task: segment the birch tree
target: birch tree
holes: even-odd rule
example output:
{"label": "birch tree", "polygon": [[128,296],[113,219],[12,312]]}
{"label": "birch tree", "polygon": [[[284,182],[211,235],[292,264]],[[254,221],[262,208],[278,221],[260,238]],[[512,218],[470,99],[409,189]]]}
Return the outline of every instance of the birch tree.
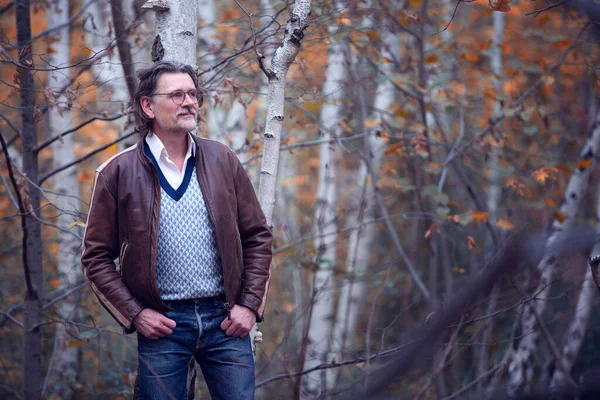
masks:
{"label": "birch tree", "polygon": [[[491,66],[493,77],[493,88],[497,96],[501,96],[502,91],[504,71],[502,50],[505,19],[505,14],[500,12],[493,12],[493,30]],[[501,180],[499,160],[501,152],[500,144],[493,140],[491,154],[488,164],[489,174],[489,186],[487,196],[487,209],[490,216],[489,220],[492,226],[495,226],[498,216],[498,210],[501,193]],[[483,329],[481,342],[484,343],[478,351],[477,370],[477,376],[480,376],[488,370],[489,358],[489,346],[494,320],[490,318],[485,321]],[[498,293],[498,289],[496,285],[492,289],[486,309],[486,315],[492,314],[496,309]],[[497,247],[493,236],[489,234],[486,238],[486,260],[491,259],[496,251]],[[500,98],[494,104],[494,117],[498,117],[502,111],[502,104]],[[496,133],[496,137],[501,137],[503,126],[501,123]],[[482,380],[479,385],[479,390],[485,389],[485,380]]]}
{"label": "birch tree", "polygon": [[[77,226],[73,224],[79,218],[79,185],[76,168],[69,168],[61,173],[53,182],[55,197],[54,206],[58,215],[56,223],[61,229],[57,231],[57,273],[59,280],[59,289],[65,289],[76,284],[81,278],[77,254],[81,245],[77,234]],[[69,332],[71,321],[75,319],[78,309],[75,299],[69,298],[59,303],[53,352],[49,367],[48,376],[52,385],[51,393],[65,400],[73,397],[72,386],[76,382],[79,369],[79,347],[67,345],[77,335]],[[69,1],[62,0],[49,6],[46,12],[47,24],[49,29],[65,24],[66,28],[58,30],[55,38],[54,51],[48,55],[48,63],[59,68],[68,67],[70,59]],[[72,128],[72,117],[67,97],[63,95],[55,99],[53,93],[69,83],[68,69],[60,69],[49,74],[47,96],[51,97],[50,104],[54,103],[54,109],[48,115],[48,130],[51,137],[57,136],[61,133]],[[74,150],[73,135],[67,135],[52,145],[54,169],[70,163],[76,159]]]}
{"label": "birch tree", "polygon": [[[337,234],[337,199],[336,182],[337,166],[340,150],[334,143],[341,135],[340,120],[345,80],[347,73],[346,63],[347,43],[345,38],[340,38],[339,26],[335,20],[328,28],[329,44],[326,73],[322,94],[324,101],[320,116],[320,136],[324,141],[319,146],[319,168],[313,232],[315,236],[314,247],[316,254],[314,262],[315,269],[312,281],[312,305],[310,313],[306,351],[303,369],[308,370],[327,360],[329,353],[333,319],[335,294],[334,283],[337,258],[336,248]],[[326,389],[325,371],[315,371],[303,376],[301,398],[315,398],[324,393]],[[338,0],[335,4],[336,11],[340,12],[343,6]]]}
{"label": "birch tree", "polygon": [[[509,365],[508,392],[513,393],[523,389],[527,390],[533,378],[533,357],[536,349],[539,333],[537,325],[537,316],[542,316],[545,309],[550,292],[551,284],[557,270],[559,261],[554,255],[545,255],[538,264],[537,269],[541,274],[540,282],[534,291],[536,297],[523,306],[521,317],[521,330],[524,334],[517,346]],[[573,226],[576,217],[579,210],[581,201],[587,193],[589,177],[594,168],[600,149],[600,115],[598,115],[592,128],[591,133],[580,154],[580,160],[584,161],[573,173],[568,183],[563,200],[559,210],[560,220],[555,216],[552,226],[552,230],[545,244],[549,249],[562,232]]]}
{"label": "birch tree", "polygon": [[[355,184],[356,188],[351,198],[354,199],[353,209],[355,210],[349,218],[349,225],[356,225],[356,229],[352,230],[349,237],[348,250],[344,272],[344,279],[341,286],[332,338],[332,353],[339,361],[343,360],[344,351],[352,341],[357,327],[358,314],[363,305],[366,294],[365,279],[369,265],[369,261],[372,253],[371,249],[374,237],[374,224],[362,224],[375,218],[374,190],[377,182],[369,182],[370,175],[368,167],[364,161],[359,168]],[[375,127],[369,130],[365,143],[364,157],[368,158],[372,169],[376,171],[380,169],[384,149],[386,145],[381,134],[385,129],[387,112],[395,103],[395,88],[391,78],[395,68],[395,64],[399,62],[400,39],[398,35],[393,33],[388,29],[383,32],[380,54],[383,61],[393,60],[394,62],[380,62],[378,67],[381,77],[375,93],[374,102],[375,113],[374,118],[376,122]]]}
{"label": "birch tree", "polygon": [[[295,4],[287,23],[284,38],[280,46],[276,49],[272,59],[270,69],[265,67],[262,59],[258,59],[262,69],[269,81],[268,92],[268,107],[265,126],[263,154],[258,195],[258,199],[266,218],[267,224],[271,227],[275,198],[275,194],[281,137],[283,126],[286,77],[290,67],[299,52],[304,33],[309,23],[308,17],[311,9],[311,0],[299,0]],[[251,334],[253,343],[262,341],[262,335],[254,325]],[[259,312],[261,314],[264,310],[269,283],[267,283],[267,288]]]}
{"label": "birch tree", "polygon": [[[577,303],[573,312],[573,316],[564,339],[564,343],[560,354],[561,358],[554,360],[556,364],[562,365],[562,368],[555,368],[551,379],[550,388],[552,389],[559,388],[567,383],[567,375],[572,369],[577,359],[578,354],[585,338],[588,325],[593,306],[593,302],[596,297],[597,289],[593,279],[593,275],[591,266],[585,268],[585,275],[582,282]],[[597,191],[597,224],[596,231],[600,236],[600,185]],[[600,244],[596,244],[591,254],[600,254]]]}

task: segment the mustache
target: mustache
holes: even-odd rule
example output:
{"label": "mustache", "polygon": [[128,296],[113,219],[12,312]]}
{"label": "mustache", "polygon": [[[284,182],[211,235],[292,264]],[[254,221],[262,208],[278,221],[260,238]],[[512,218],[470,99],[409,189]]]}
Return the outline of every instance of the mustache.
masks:
{"label": "mustache", "polygon": [[198,114],[197,113],[193,108],[189,107],[185,107],[177,111],[176,116],[183,114],[191,113],[192,114],[197,118]]}

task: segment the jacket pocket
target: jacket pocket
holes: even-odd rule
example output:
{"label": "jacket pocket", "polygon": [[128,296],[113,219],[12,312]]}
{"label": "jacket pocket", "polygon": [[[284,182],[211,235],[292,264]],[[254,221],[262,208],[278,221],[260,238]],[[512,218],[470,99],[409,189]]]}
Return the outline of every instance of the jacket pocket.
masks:
{"label": "jacket pocket", "polygon": [[120,274],[123,275],[125,262],[125,258],[128,251],[129,246],[129,242],[124,242],[122,243],[120,251],[119,256]]}

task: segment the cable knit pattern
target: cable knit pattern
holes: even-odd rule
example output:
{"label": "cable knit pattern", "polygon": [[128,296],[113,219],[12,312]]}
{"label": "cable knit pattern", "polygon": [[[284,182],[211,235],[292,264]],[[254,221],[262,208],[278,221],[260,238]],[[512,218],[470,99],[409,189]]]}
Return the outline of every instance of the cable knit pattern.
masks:
{"label": "cable knit pattern", "polygon": [[163,300],[182,300],[216,296],[224,293],[222,267],[213,226],[209,218],[196,173],[194,167],[188,188],[179,200],[174,200],[161,186],[161,197],[160,220],[158,239],[158,249],[156,269],[158,290]]}

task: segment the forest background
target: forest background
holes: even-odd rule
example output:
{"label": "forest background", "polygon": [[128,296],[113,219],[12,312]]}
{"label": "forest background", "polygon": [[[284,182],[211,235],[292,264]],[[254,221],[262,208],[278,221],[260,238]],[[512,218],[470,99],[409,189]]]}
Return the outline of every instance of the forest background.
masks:
{"label": "forest background", "polygon": [[[257,398],[348,398],[364,390],[401,398],[429,399],[482,398],[484,393],[507,393],[512,396],[534,390],[582,387],[600,367],[600,319],[592,311],[598,300],[588,256],[600,253],[593,240],[600,213],[598,53],[594,16],[563,1],[346,0],[289,4],[278,0],[170,2],[129,0],[0,1],[0,215],[2,226],[0,241],[0,397],[5,398],[126,398],[132,396],[137,367],[136,336],[124,334],[96,300],[82,275],[78,258],[95,168],[137,139],[129,101],[136,73],[162,54],[155,36],[179,28],[164,21],[192,20],[190,47],[208,94],[197,134],[227,143],[241,158],[258,191],[265,176],[277,177],[274,208],[267,213],[275,236],[271,283],[260,343],[256,345]],[[276,76],[271,60],[284,39],[301,47],[284,80]],[[575,227],[583,232],[568,254],[554,254],[551,247]],[[284,113],[272,115],[276,100],[271,94],[276,81],[285,82]],[[535,256],[504,259],[516,237]],[[420,332],[444,321],[431,340],[409,353]],[[262,140],[281,139],[275,171],[268,170],[272,157]],[[453,300],[474,290],[478,294],[454,315]],[[411,368],[394,375],[394,363],[409,355]],[[198,399],[209,395],[200,378],[195,389]],[[269,131],[272,120],[281,127],[280,136]],[[499,272],[483,284],[486,270]],[[308,24],[290,32],[290,23]]]}

